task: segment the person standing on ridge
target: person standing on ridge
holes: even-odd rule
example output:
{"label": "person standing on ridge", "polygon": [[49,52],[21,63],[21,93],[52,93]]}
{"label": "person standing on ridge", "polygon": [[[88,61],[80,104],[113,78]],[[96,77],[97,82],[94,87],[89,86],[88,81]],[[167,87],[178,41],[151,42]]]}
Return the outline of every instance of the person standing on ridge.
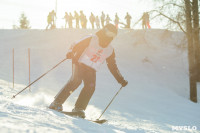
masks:
{"label": "person standing on ridge", "polygon": [[111,20],[108,14],[107,13],[106,20],[106,25],[110,23]]}
{"label": "person standing on ridge", "polygon": [[101,18],[101,22],[102,28],[104,27],[105,15],[103,11],[102,10],[102,14],[100,20]]}
{"label": "person standing on ridge", "polygon": [[65,28],[67,28],[67,26],[69,23],[69,16],[67,12],[65,12],[65,17],[64,15],[65,23]]}
{"label": "person standing on ridge", "polygon": [[49,25],[51,30],[53,23],[51,13],[50,11],[47,17],[47,21],[48,25],[46,27],[46,31],[49,27]]}
{"label": "person standing on ridge", "polygon": [[69,16],[69,28],[73,28],[73,21],[74,17],[72,15],[70,11]]}
{"label": "person standing on ridge", "polygon": [[92,26],[92,29],[94,29],[94,27],[95,17],[93,13],[91,12],[90,18],[89,19]]}
{"label": "person standing on ridge", "polygon": [[117,16],[117,12],[115,15],[115,19],[114,22],[117,29],[118,29],[119,19],[118,14]]}
{"label": "person standing on ridge", "polygon": [[95,21],[97,29],[100,29],[100,21],[98,16],[96,16]]}
{"label": "person standing on ridge", "polygon": [[147,29],[147,26],[149,30],[151,27],[149,23],[149,16],[148,12],[144,12],[142,18],[141,16],[142,22],[142,27],[143,29]]}
{"label": "person standing on ridge", "polygon": [[127,13],[125,17],[126,21],[126,25],[125,28],[130,28],[131,21],[132,17],[130,16],[128,12]]}
{"label": "person standing on ridge", "polygon": [[142,20],[142,28],[145,29],[147,28],[146,21],[146,12],[144,12],[143,15],[140,20]]}
{"label": "person standing on ridge", "polygon": [[80,19],[79,15],[75,10],[74,12],[75,16],[74,14],[74,18],[76,21],[76,28],[79,28],[79,19]]}
{"label": "person standing on ridge", "polygon": [[146,12],[146,24],[149,30],[150,29],[151,29],[149,18],[149,14],[150,13]]}
{"label": "person standing on ridge", "polygon": [[81,27],[83,30],[85,23],[85,16],[82,10],[80,12],[80,17]]}
{"label": "person standing on ridge", "polygon": [[52,9],[51,15],[52,19],[51,17],[53,24],[52,25],[52,29],[56,28],[56,20],[57,16],[56,18],[56,12],[53,10]]}
{"label": "person standing on ridge", "polygon": [[72,75],[69,81],[68,82],[60,91],[55,97],[54,101],[50,104],[49,108],[58,111],[62,111],[63,109],[62,105],[71,94],[79,87],[83,80],[84,86],[77,100],[74,109],[71,111],[77,113],[77,117],[85,118],[85,111],[88,104],[95,90],[96,80],[96,72],[105,61],[106,61],[108,67],[110,71],[115,78],[118,82],[120,84],[124,87],[128,84],[128,83],[120,73],[118,68],[116,64],[114,48],[111,46],[111,42],[116,36],[118,32],[116,28],[113,24],[109,24],[104,27],[104,28],[100,30],[95,34],[91,36],[89,36],[73,44],[69,50],[66,56],[67,59],[72,59]]}
{"label": "person standing on ridge", "polygon": [[88,21],[86,15],[84,15],[83,26],[84,29],[87,29],[87,23]]}

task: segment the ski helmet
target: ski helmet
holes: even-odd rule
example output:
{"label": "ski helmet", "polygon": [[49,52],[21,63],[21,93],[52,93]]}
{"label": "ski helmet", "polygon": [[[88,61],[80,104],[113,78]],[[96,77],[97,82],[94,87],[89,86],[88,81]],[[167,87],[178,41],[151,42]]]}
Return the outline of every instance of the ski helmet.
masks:
{"label": "ski helmet", "polygon": [[117,26],[115,26],[112,24],[109,24],[105,25],[106,26],[102,29],[107,29],[111,32],[112,32],[116,34],[118,33],[118,31],[116,27]]}

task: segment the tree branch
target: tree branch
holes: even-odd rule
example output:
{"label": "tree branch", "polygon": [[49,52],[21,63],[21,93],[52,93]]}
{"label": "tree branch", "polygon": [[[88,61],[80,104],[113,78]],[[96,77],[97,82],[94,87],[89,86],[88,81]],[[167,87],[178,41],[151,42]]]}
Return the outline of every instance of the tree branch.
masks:
{"label": "tree branch", "polygon": [[159,14],[154,17],[152,18],[154,18],[158,16],[162,16],[177,24],[182,31],[186,34],[186,32],[183,28],[179,22],[169,17],[161,12],[157,10],[152,10],[149,12],[157,12]]}
{"label": "tree branch", "polygon": [[177,6],[177,7],[185,9],[185,7],[180,5],[178,5],[175,3],[167,3],[165,4],[160,7],[157,7],[161,9],[162,9],[166,6],[170,5]]}

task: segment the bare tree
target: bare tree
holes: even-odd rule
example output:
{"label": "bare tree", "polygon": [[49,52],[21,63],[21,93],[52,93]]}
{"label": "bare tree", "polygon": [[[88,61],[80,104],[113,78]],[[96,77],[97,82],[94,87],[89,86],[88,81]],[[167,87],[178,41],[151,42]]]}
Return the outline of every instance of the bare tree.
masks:
{"label": "bare tree", "polygon": [[185,9],[186,17],[186,27],[187,31],[188,47],[188,52],[189,68],[189,72],[190,88],[190,98],[193,102],[197,102],[197,91],[196,78],[197,80],[196,76],[196,72],[195,69],[196,71],[195,56],[195,52],[193,42],[193,38],[191,33],[193,33],[192,24],[192,19],[191,8],[192,10],[190,0],[184,0],[185,2],[186,11]]}
{"label": "bare tree", "polygon": [[198,4],[198,0],[193,0],[192,3],[192,9],[193,19],[192,17],[193,21],[193,36],[195,55],[197,71],[197,81],[200,82],[200,50],[199,35],[199,17]]}
{"label": "bare tree", "polygon": [[[159,2],[163,4],[156,9],[151,11],[150,12],[154,15],[153,19],[162,18],[167,19],[169,20],[166,26],[167,28],[175,30],[178,29],[182,30],[186,35],[187,36],[188,44],[188,56],[189,68],[190,88],[190,97],[191,101],[196,102],[197,102],[197,87],[196,82],[200,81],[200,53],[199,32],[199,16],[200,14],[198,9],[199,7],[198,0],[164,0]],[[153,0],[157,2],[158,2],[158,0]]]}

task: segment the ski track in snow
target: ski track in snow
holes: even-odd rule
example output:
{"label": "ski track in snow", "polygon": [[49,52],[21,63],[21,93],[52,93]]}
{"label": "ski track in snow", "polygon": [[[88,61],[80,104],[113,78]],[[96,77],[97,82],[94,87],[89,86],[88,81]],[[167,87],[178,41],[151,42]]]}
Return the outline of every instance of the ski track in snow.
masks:
{"label": "ski track in snow", "polygon": [[[132,30],[128,31],[124,30],[120,30],[117,38],[113,40],[112,44],[116,52],[116,58],[118,66],[122,74],[129,82],[128,86],[123,88],[115,100],[102,117],[108,119],[108,122],[102,125],[96,124],[83,119],[73,118],[46,108],[53,100],[53,98],[56,94],[68,80],[71,74],[71,61],[67,61],[41,79],[31,87],[31,93],[28,89],[14,99],[10,98],[28,84],[28,63],[27,49],[31,48],[31,79],[32,81],[48,70],[57,63],[64,58],[70,44],[88,34],[97,32],[94,30],[82,30],[71,29],[67,30],[54,30],[50,31],[34,30],[0,30],[0,64],[0,133],[24,132],[29,133],[42,132],[87,133],[134,133],[167,133],[171,132],[176,133],[200,133],[200,105],[193,103],[189,100],[189,93],[187,52],[184,48],[186,42],[183,33],[157,29],[147,30]],[[121,86],[115,80],[104,64],[99,72],[97,72],[97,82],[95,92],[86,111],[86,115],[88,119],[94,119],[98,118],[106,106]],[[80,90],[83,85],[76,90],[64,105],[64,110],[71,110],[73,107]],[[12,48],[15,48],[15,88],[12,87]],[[198,130],[172,130],[172,126],[195,126]]]}

